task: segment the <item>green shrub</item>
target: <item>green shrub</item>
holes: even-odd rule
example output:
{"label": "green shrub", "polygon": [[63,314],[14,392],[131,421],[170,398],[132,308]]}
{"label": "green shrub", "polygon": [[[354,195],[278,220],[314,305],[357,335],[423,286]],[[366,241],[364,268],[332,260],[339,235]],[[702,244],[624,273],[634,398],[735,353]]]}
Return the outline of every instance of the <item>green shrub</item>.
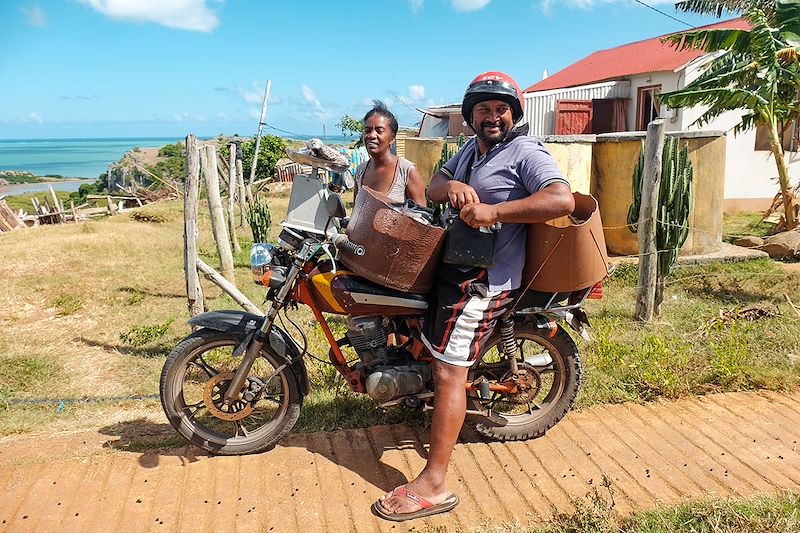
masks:
{"label": "green shrub", "polygon": [[164,336],[167,332],[173,321],[172,319],[164,323],[160,324],[133,327],[126,332],[120,333],[119,338],[123,343],[133,347],[140,347]]}

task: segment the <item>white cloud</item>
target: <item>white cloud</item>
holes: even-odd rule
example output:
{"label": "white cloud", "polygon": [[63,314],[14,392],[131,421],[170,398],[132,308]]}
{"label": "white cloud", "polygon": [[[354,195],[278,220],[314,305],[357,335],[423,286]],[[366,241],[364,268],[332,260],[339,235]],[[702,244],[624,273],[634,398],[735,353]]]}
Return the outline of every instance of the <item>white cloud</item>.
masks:
{"label": "white cloud", "polygon": [[31,26],[38,27],[42,27],[46,26],[46,15],[43,9],[37,5],[35,5],[28,7],[20,7],[20,11],[25,18],[27,23]]}
{"label": "white cloud", "polygon": [[263,103],[263,93],[260,93],[254,90],[249,90],[237,87],[236,91],[244,102],[248,104]]}
{"label": "white cloud", "polygon": [[206,32],[210,32],[218,26],[219,22],[216,12],[206,5],[206,0],[79,0],[98,12],[110,18],[125,21],[156,23],[169,28]]}
{"label": "white cloud", "polygon": [[421,85],[411,85],[408,89],[408,94],[407,98],[409,102],[413,103],[421,101],[425,98],[425,87]]}
{"label": "white cloud", "polygon": [[474,11],[479,10],[483,8],[490,3],[491,0],[450,0],[452,7],[457,11]]}
{"label": "white cloud", "polygon": [[411,7],[413,13],[418,13],[421,8],[424,2],[424,0],[409,0]]}
{"label": "white cloud", "polygon": [[39,124],[41,124],[45,121],[37,114],[38,113],[32,112],[27,115],[28,116],[23,117],[23,122]]}
{"label": "white cloud", "polygon": [[307,102],[313,106],[313,114],[319,119],[324,121],[325,119],[330,117],[330,113],[325,110],[315,93],[310,87],[304,84],[301,84],[301,89],[303,96]]}
{"label": "white cloud", "polygon": [[[545,0],[541,0],[540,4],[542,11],[546,14],[551,14],[554,7],[564,7],[577,8],[586,10],[590,10],[599,5],[615,3],[630,3],[629,0]],[[674,5],[675,0],[641,0],[648,5]]]}

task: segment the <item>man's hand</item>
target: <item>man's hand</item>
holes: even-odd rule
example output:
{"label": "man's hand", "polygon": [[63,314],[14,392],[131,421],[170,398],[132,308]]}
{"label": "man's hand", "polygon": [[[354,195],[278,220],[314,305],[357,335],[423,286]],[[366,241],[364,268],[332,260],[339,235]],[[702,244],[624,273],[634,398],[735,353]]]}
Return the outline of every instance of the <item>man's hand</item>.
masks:
{"label": "man's hand", "polygon": [[472,227],[491,226],[499,221],[499,213],[496,205],[477,203],[472,203],[461,208],[460,213],[460,218],[466,223]]}
{"label": "man's hand", "polygon": [[460,209],[468,205],[480,203],[480,200],[475,190],[470,186],[462,182],[454,180],[447,181],[447,196],[451,206]]}

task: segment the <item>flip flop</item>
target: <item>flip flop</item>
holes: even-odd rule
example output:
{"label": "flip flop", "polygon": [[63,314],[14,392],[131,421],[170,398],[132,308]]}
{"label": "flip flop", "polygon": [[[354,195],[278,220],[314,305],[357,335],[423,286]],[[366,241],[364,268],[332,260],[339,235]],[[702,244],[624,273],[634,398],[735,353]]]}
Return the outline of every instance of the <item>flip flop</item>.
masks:
{"label": "flip flop", "polygon": [[459,499],[457,495],[453,494],[448,495],[445,500],[438,504],[433,504],[427,500],[407,489],[405,484],[394,489],[391,494],[394,496],[405,497],[422,508],[418,510],[406,513],[395,513],[387,511],[381,504],[380,500],[376,501],[372,506],[372,511],[378,516],[386,520],[399,522],[407,520],[425,517],[449,511],[456,507],[459,503]]}

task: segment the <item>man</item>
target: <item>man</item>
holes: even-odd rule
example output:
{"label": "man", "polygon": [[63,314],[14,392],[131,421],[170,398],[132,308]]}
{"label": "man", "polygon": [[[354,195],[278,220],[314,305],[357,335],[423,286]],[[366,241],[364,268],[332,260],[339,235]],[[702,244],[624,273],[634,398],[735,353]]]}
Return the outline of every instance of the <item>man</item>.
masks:
{"label": "man", "polygon": [[399,521],[449,511],[457,505],[458,497],[446,491],[445,480],[450,457],[465,418],[466,406],[465,384],[469,368],[475,361],[500,316],[509,309],[515,292],[520,286],[525,256],[526,224],[547,221],[573,212],[574,203],[569,184],[559,171],[553,159],[539,141],[525,135],[528,126],[514,128],[523,116],[523,94],[512,78],[500,72],[487,72],[475,78],[466,90],[462,105],[462,116],[476,134],[433,177],[426,196],[435,203],[446,203],[460,210],[460,218],[472,227],[502,225],[495,242],[495,266],[485,269],[442,264],[437,275],[435,300],[426,324],[425,343],[434,357],[433,368],[435,399],[431,428],[431,442],[426,466],[415,479],[385,495],[373,505],[373,510],[384,519]]}

